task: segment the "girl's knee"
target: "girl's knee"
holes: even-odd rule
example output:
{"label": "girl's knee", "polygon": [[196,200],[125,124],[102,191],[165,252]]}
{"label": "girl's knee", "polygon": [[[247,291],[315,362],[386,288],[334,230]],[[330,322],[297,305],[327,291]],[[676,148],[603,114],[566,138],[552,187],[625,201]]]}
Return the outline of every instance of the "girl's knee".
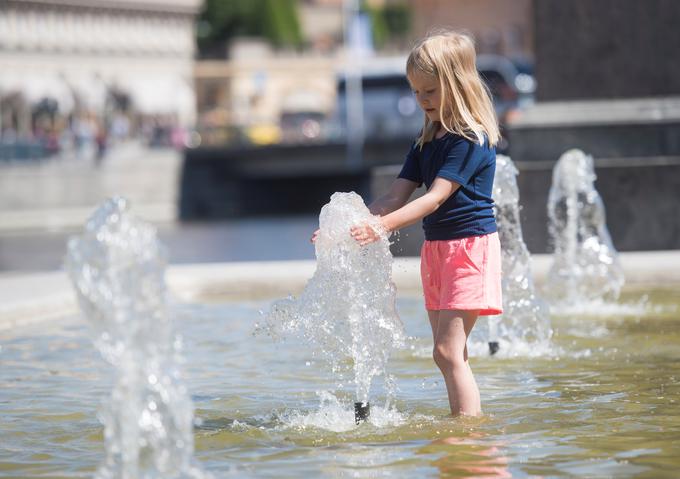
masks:
{"label": "girl's knee", "polygon": [[435,344],[433,351],[433,359],[439,368],[448,370],[455,369],[459,367],[465,367],[465,356],[464,352],[457,351],[445,344]]}
{"label": "girl's knee", "polygon": [[443,368],[446,361],[445,354],[445,353],[436,343],[433,348],[433,351],[432,356],[435,363],[438,367]]}

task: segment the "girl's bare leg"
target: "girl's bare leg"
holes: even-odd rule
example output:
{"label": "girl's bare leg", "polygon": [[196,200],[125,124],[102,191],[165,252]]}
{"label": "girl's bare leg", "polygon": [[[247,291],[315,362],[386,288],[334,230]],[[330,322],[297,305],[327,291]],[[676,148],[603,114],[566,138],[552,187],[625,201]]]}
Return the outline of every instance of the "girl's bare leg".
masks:
{"label": "girl's bare leg", "polygon": [[433,333],[434,345],[433,356],[436,363],[442,372],[446,385],[452,414],[456,415],[460,414],[474,416],[481,414],[481,406],[479,390],[469,365],[466,342],[478,316],[478,311],[439,310],[441,311],[428,311],[429,318]]}
{"label": "girl's bare leg", "polygon": [[433,337],[433,342],[436,342],[436,337],[438,326],[439,311],[437,310],[427,310],[428,316],[432,331]]}

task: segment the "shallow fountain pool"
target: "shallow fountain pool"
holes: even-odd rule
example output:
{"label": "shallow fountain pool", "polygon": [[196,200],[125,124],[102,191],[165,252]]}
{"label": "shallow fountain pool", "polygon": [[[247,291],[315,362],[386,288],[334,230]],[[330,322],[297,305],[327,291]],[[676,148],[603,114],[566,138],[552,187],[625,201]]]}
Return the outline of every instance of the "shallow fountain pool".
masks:
{"label": "shallow fountain pool", "polygon": [[[671,287],[643,292],[630,290],[604,315],[553,316],[554,337],[551,352],[532,355],[487,357],[482,343],[473,341],[473,368],[481,390],[484,412],[483,417],[450,419],[445,388],[430,357],[431,335],[420,298],[401,295],[397,305],[410,338],[405,349],[395,352],[388,366],[394,384],[378,381],[373,390],[371,422],[354,425],[352,386],[334,377],[308,347],[291,338],[279,343],[253,332],[270,300],[176,305],[177,327],[184,340],[184,375],[196,406],[196,458],[216,477],[568,477],[677,477],[680,463],[680,292]],[[113,373],[94,348],[82,317],[74,316],[0,333],[0,477],[91,477],[104,456],[102,427],[97,418],[98,406],[111,392]]]}

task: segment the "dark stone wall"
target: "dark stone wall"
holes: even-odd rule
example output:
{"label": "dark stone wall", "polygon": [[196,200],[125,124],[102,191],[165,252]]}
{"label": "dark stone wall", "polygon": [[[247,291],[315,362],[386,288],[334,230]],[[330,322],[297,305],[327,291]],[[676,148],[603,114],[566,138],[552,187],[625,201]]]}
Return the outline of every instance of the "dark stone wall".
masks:
{"label": "dark stone wall", "polygon": [[680,95],[680,33],[680,0],[534,0],[535,47],[537,90],[537,101],[585,99],[604,99]]}
{"label": "dark stone wall", "polygon": [[[675,158],[610,160],[594,160],[597,178],[595,186],[602,198],[606,209],[607,225],[616,249],[622,251],[657,250],[680,249],[680,215],[677,208],[680,201],[680,157]],[[531,253],[550,253],[551,249],[548,233],[547,201],[552,179],[552,168],[555,162],[514,162],[519,169],[518,184],[520,192],[521,217],[524,241]],[[423,239],[421,225],[413,225],[394,238],[392,253],[398,256],[418,256]],[[397,174],[397,167],[392,169],[384,168],[373,170],[372,188],[374,195],[382,194]]]}
{"label": "dark stone wall", "polygon": [[[626,160],[613,164],[594,160],[597,178],[595,186],[605,205],[607,217],[607,225],[616,250],[624,251],[680,249],[680,215],[676,209],[680,196],[680,157],[672,159],[659,159],[658,163],[648,158],[643,161]],[[552,178],[552,167],[528,168],[520,163],[518,181],[520,191],[521,217],[525,241],[530,251],[536,253],[549,252],[551,247],[547,230],[547,200]]]}
{"label": "dark stone wall", "polygon": [[623,124],[539,126],[513,126],[507,133],[510,144],[510,156],[516,161],[556,161],[565,151],[576,147],[597,158],[610,158],[671,156],[680,156],[680,119],[666,123],[635,123]]}

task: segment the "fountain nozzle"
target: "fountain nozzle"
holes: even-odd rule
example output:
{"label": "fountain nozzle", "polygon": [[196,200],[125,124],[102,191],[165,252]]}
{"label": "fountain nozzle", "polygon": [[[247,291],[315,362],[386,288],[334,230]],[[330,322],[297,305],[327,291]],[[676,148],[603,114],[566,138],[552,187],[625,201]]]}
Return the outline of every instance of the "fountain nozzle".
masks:
{"label": "fountain nozzle", "polygon": [[489,349],[490,355],[495,355],[493,354],[497,353],[500,348],[499,342],[497,341],[491,341],[487,344],[489,345]]}
{"label": "fountain nozzle", "polygon": [[355,422],[357,425],[367,420],[370,415],[370,402],[355,402],[354,406],[355,410]]}

